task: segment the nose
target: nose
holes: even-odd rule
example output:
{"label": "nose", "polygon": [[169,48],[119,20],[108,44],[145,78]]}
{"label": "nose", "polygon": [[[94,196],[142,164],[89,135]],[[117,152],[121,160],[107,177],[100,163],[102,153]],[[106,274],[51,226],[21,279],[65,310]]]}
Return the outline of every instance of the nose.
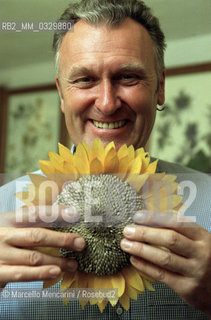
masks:
{"label": "nose", "polygon": [[99,84],[97,96],[95,102],[95,107],[103,113],[103,114],[108,115],[115,113],[115,111],[121,107],[121,100],[119,96],[118,95],[118,87],[109,80],[104,80]]}

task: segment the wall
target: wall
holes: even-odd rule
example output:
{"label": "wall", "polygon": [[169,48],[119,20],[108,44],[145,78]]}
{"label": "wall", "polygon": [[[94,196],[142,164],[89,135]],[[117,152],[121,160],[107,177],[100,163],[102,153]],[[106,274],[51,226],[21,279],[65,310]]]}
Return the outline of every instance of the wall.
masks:
{"label": "wall", "polygon": [[[166,100],[170,107],[174,100],[181,90],[190,96],[192,95],[191,88],[194,88],[194,96],[190,98],[195,101],[185,113],[182,124],[178,122],[171,125],[176,137],[176,143],[174,143],[174,136],[169,139],[162,150],[157,141],[163,137],[159,135],[161,131],[166,129],[162,126],[164,122],[161,114],[158,114],[155,127],[151,139],[151,143],[150,150],[153,155],[165,159],[163,160],[178,161],[186,165],[190,159],[180,157],[183,144],[186,143],[185,129],[188,124],[197,122],[198,140],[205,135],[209,134],[209,122],[206,122],[207,109],[210,108],[208,95],[209,95],[208,81],[210,80],[207,72],[206,75],[202,74],[197,77],[193,75],[188,75],[182,78],[169,77],[166,81]],[[210,52],[209,43],[211,43],[211,34],[203,36],[192,38],[176,40],[169,42],[166,51],[166,67],[168,68],[205,63],[210,61]],[[55,81],[54,65],[53,61],[36,64],[20,66],[12,69],[3,70],[0,74],[0,84],[9,88],[13,88],[51,84]],[[209,157],[209,145],[203,140],[203,150]],[[167,113],[167,120],[169,115],[172,120],[171,113]],[[191,119],[188,117],[191,109]],[[194,157],[194,154],[190,154],[190,157]],[[202,102],[201,97],[203,97],[203,104]],[[182,80],[182,87],[180,84]],[[203,107],[203,113],[201,111]],[[198,107],[200,103],[200,108]]]}
{"label": "wall", "polygon": [[[210,52],[211,34],[203,36],[192,38],[170,41],[168,44],[165,57],[166,65],[167,68],[185,65],[200,64],[198,63],[210,62]],[[54,64],[52,60],[48,62],[43,62],[39,64],[30,65],[26,65],[11,69],[4,70],[0,72],[0,85],[4,85],[12,88],[29,86],[45,84],[54,82]]]}

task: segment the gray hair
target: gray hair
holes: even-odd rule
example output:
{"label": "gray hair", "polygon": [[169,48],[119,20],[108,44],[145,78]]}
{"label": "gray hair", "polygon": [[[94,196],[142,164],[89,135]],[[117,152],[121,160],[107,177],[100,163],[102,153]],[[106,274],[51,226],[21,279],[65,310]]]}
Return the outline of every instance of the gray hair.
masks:
{"label": "gray hair", "polygon": [[[166,45],[165,42],[165,37],[160,27],[159,21],[156,17],[152,15],[150,8],[145,5],[143,1],[139,0],[81,0],[76,2],[71,3],[61,16],[59,21],[72,21],[75,23],[80,20],[84,20],[88,23],[95,25],[102,23],[109,26],[118,26],[127,18],[131,18],[141,24],[149,33],[154,44],[156,63],[156,70],[158,79],[160,79],[164,65],[164,53]],[[57,31],[54,35],[53,46],[55,57],[56,72],[59,76],[59,54],[62,41],[65,35],[65,32]]]}

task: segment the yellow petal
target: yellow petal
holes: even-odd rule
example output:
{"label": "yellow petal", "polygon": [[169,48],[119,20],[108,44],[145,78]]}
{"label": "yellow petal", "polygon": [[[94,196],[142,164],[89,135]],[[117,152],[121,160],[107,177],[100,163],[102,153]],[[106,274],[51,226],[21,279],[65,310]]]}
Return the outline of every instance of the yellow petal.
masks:
{"label": "yellow petal", "polygon": [[144,157],[142,160],[142,164],[141,173],[149,172],[147,170],[147,169],[149,165],[150,159],[150,157]]}
{"label": "yellow petal", "polygon": [[49,151],[48,154],[50,160],[52,164],[59,172],[63,172],[63,167],[64,159],[56,153],[52,151]]}
{"label": "yellow petal", "polygon": [[121,159],[119,161],[118,169],[118,173],[124,173],[126,174],[128,170],[129,163],[128,158],[128,156],[124,156],[126,157],[121,157]]}
{"label": "yellow petal", "polygon": [[15,194],[16,197],[27,205],[32,205],[34,204],[35,206],[35,198],[36,200],[36,204],[38,203],[39,199],[36,199],[35,191],[35,187],[34,190],[31,192],[27,191],[17,192]]}
{"label": "yellow petal", "polygon": [[[92,280],[89,279],[89,288],[104,289],[111,289],[113,288],[112,279],[113,276],[100,276],[92,275]],[[90,304],[93,305],[97,303],[99,306],[99,303],[103,302],[104,300],[99,299],[98,301],[90,301]]]}
{"label": "yellow petal", "polygon": [[119,161],[117,156],[113,157],[109,162],[109,163],[106,164],[104,170],[105,173],[110,173],[114,174],[119,171],[118,170]]}
{"label": "yellow petal", "polygon": [[174,195],[172,196],[173,198],[173,208],[177,207],[177,206],[181,205],[181,203],[183,199],[183,197],[178,195]]}
{"label": "yellow petal", "polygon": [[61,190],[58,185],[56,181],[52,181],[48,179],[48,178],[41,175],[33,174],[29,174],[30,178],[33,183],[33,185],[28,185],[29,193],[34,195],[34,198],[33,203],[37,205],[49,205],[53,203],[56,199],[58,195]]}
{"label": "yellow petal", "polygon": [[151,291],[155,291],[154,287],[152,285],[147,279],[143,278],[143,282],[145,287],[146,288]]}
{"label": "yellow petal", "polygon": [[136,158],[132,161],[131,161],[129,165],[127,173],[128,172],[130,174],[139,174],[141,170],[142,165],[142,161],[141,159],[137,157],[138,158]]}
{"label": "yellow petal", "polygon": [[114,300],[109,300],[109,301],[113,308],[118,302],[118,299]]}
{"label": "yellow petal", "polygon": [[63,145],[59,143],[58,146],[59,144],[59,153],[60,155],[64,160],[73,164],[74,162],[74,158],[72,153],[68,148]]}
{"label": "yellow petal", "polygon": [[136,269],[130,266],[122,269],[121,271],[124,276],[125,280],[128,284],[130,286],[142,292],[143,290],[144,292],[144,285],[142,279],[139,274],[136,270]]}
{"label": "yellow petal", "polygon": [[149,183],[150,181],[153,185],[155,181],[161,181],[165,175],[165,173],[150,173],[149,178]]}
{"label": "yellow petal", "polygon": [[69,303],[70,299],[71,298],[64,298],[63,301],[64,306],[65,306]]}
{"label": "yellow petal", "polygon": [[133,160],[135,157],[135,151],[133,145],[130,145],[128,148],[128,153],[129,161]]}
{"label": "yellow petal", "polygon": [[113,276],[95,276],[93,279],[93,287],[96,288],[113,288],[112,279]]}
{"label": "yellow petal", "polygon": [[39,163],[41,171],[45,174],[50,173],[54,173],[58,172],[51,162],[46,160],[39,160]]}
{"label": "yellow petal", "polygon": [[148,210],[156,211],[161,212],[166,212],[178,206],[181,202],[183,198],[182,196],[174,195],[172,195],[168,197],[161,197],[158,193],[157,197],[153,196],[145,200],[145,205]]}
{"label": "yellow petal", "polygon": [[114,149],[116,151],[115,145],[113,141],[109,143],[105,148],[105,158],[107,156],[108,152],[112,149]]}
{"label": "yellow petal", "polygon": [[105,301],[99,302],[97,303],[101,313],[102,313],[108,302],[109,301],[103,300]]}
{"label": "yellow petal", "polygon": [[79,302],[81,305],[81,306],[83,310],[85,306],[88,302],[88,300],[79,300]]}
{"label": "yellow petal", "polygon": [[104,149],[102,141],[98,138],[96,138],[93,143],[91,150],[90,161],[91,161],[96,158],[97,158],[102,162],[100,163],[104,164]]}
{"label": "yellow petal", "polygon": [[125,290],[125,279],[121,272],[117,272],[119,273],[112,275],[111,279],[112,283],[112,288],[117,288],[118,290],[118,297],[121,297],[123,294]]}
{"label": "yellow petal", "polygon": [[86,151],[82,144],[79,144],[76,149],[76,152],[74,154],[74,163],[77,170],[81,175],[85,174],[89,174],[90,173],[89,162]]}
{"label": "yellow petal", "polygon": [[103,164],[101,162],[98,158],[96,158],[92,160],[90,164],[90,174],[99,174],[104,172]]}
{"label": "yellow petal", "polygon": [[140,291],[134,288],[128,284],[127,284],[125,292],[126,295],[127,293],[127,296],[134,300],[137,300],[138,296],[138,294],[141,293],[139,292],[144,293],[144,291]]}
{"label": "yellow petal", "polygon": [[74,180],[73,181],[77,179],[78,179],[78,172],[74,164],[73,166],[71,163],[65,161],[63,166],[63,170],[65,174],[72,174],[72,179],[70,180]]}
{"label": "yellow petal", "polygon": [[124,293],[122,297],[119,298],[119,300],[123,308],[127,311],[129,310],[130,306],[130,298]]}
{"label": "yellow petal", "polygon": [[147,154],[144,149],[143,147],[141,148],[136,149],[135,153],[135,157],[139,156],[143,156],[143,155]]}
{"label": "yellow petal", "polygon": [[42,184],[44,182],[48,181],[48,179],[44,176],[37,174],[29,174],[31,173],[28,174],[33,184],[37,186],[41,186],[39,185]]}
{"label": "yellow petal", "polygon": [[48,174],[46,175],[47,179],[55,182],[58,187],[59,191],[59,193],[61,192],[64,186],[64,184],[65,184],[70,181],[74,181],[75,179],[74,180],[75,175],[71,173],[59,173],[55,174]]}
{"label": "yellow petal", "polygon": [[139,175],[135,174],[129,174],[127,177],[126,182],[130,184],[136,191],[138,193],[143,186],[146,182],[149,176],[148,174],[143,174]]}
{"label": "yellow petal", "polygon": [[61,279],[63,275],[63,272],[61,275],[54,279],[47,280],[43,281],[43,287],[44,289],[49,288],[54,285],[61,280]]}
{"label": "yellow petal", "polygon": [[88,159],[90,160],[90,155],[91,149],[89,145],[85,142],[82,143],[82,144],[87,154]]}
{"label": "yellow petal", "polygon": [[155,283],[156,281],[156,280],[149,276],[145,274],[140,271],[138,271],[139,275],[141,276],[142,280],[145,279],[149,281],[150,282],[151,282]]}
{"label": "yellow petal", "polygon": [[94,288],[94,284],[95,278],[96,276],[94,274],[90,273],[88,279],[88,286],[86,287],[90,288]]}
{"label": "yellow petal", "polygon": [[119,163],[116,151],[114,148],[110,148],[110,149],[107,153],[105,157],[104,168],[104,172],[107,173],[116,173],[118,169],[118,163]]}
{"label": "yellow petal", "polygon": [[109,165],[109,163],[111,160],[112,159],[115,157],[116,157],[117,154],[115,149],[114,148],[110,148],[108,152],[106,153],[105,157],[105,161],[104,163],[105,167]]}
{"label": "yellow petal", "polygon": [[157,164],[158,160],[155,161],[150,164],[149,165],[146,170],[147,173],[155,173],[156,172]]}
{"label": "yellow petal", "polygon": [[[177,192],[178,188],[178,183],[174,182],[170,182],[169,185],[169,187],[167,189],[167,195],[169,195],[173,193]],[[164,186],[165,188],[165,183]],[[164,182],[166,182],[165,180]]]}
{"label": "yellow petal", "polygon": [[128,149],[126,144],[122,145],[119,149],[117,153],[119,159],[123,158],[124,157],[128,156]]}
{"label": "yellow petal", "polygon": [[89,275],[85,274],[87,273],[81,272],[80,273],[78,277],[78,281],[77,286],[79,288],[87,288],[88,283],[88,279]]}
{"label": "yellow petal", "polygon": [[61,289],[71,288],[71,286],[77,277],[77,271],[75,272],[65,272],[61,283],[60,288]]}
{"label": "yellow petal", "polygon": [[172,175],[166,174],[163,178],[162,180],[164,181],[173,182],[176,180],[177,176],[176,175]]}

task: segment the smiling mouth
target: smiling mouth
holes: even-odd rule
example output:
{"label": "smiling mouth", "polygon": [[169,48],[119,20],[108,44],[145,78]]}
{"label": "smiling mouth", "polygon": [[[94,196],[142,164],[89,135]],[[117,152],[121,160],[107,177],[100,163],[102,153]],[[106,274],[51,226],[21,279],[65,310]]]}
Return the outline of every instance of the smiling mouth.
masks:
{"label": "smiling mouth", "polygon": [[93,120],[92,119],[92,123],[93,123],[95,127],[103,129],[117,129],[121,128],[125,126],[127,122],[127,120],[125,120],[114,122],[100,122]]}

